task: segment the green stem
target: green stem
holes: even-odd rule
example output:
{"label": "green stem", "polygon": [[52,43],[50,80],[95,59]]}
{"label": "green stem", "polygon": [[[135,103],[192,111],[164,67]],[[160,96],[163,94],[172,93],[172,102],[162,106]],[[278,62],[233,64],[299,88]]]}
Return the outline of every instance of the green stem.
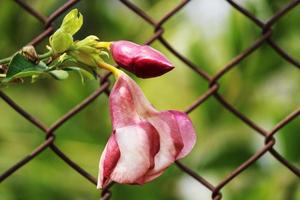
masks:
{"label": "green stem", "polygon": [[[51,57],[53,54],[53,52],[51,51],[49,51],[43,54],[39,55],[38,54],[38,58],[41,60],[43,60],[43,59]],[[10,63],[10,62],[13,57],[14,56],[12,56],[2,59],[0,59],[0,64],[6,64]]]}
{"label": "green stem", "polygon": [[12,58],[12,55],[11,57],[5,58],[0,60],[0,64],[8,64]]}
{"label": "green stem", "polygon": [[53,52],[51,51],[49,51],[43,54],[39,55],[38,54],[38,58],[41,60],[51,57],[53,54]]}

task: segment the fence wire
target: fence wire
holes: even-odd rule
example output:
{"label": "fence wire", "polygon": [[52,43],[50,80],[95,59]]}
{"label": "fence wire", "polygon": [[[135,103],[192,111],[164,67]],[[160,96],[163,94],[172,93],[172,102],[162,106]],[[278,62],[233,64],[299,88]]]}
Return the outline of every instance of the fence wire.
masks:
{"label": "fence wire", "polygon": [[[226,109],[260,135],[265,138],[264,145],[259,149],[247,160],[234,170],[218,184],[214,185],[208,181],[195,171],[179,161],[175,163],[183,172],[188,174],[212,192],[211,199],[216,200],[222,199],[222,195],[221,190],[245,170],[252,165],[265,154],[269,153],[284,166],[292,172],[295,176],[300,177],[300,169],[288,161],[277,151],[273,148],[276,142],[274,135],[289,123],[300,115],[300,109],[299,107],[287,116],[270,131],[266,130],[257,124],[240,112],[221,95],[218,91],[220,87],[218,80],[235,67],[265,43],[275,50],[282,58],[297,68],[300,68],[300,62],[291,56],[272,39],[272,26],[281,18],[294,8],[299,5],[300,0],[295,0],[288,3],[274,14],[270,19],[264,22],[259,19],[246,9],[237,3],[231,0],[226,0],[232,7],[244,15],[262,30],[261,36],[251,45],[227,63],[215,74],[211,76],[199,66],[196,65],[173,48],[164,37],[164,30],[163,26],[166,22],[186,5],[191,1],[189,0],[183,0],[174,8],[167,13],[157,22],[143,10],[131,1],[125,0],[118,0],[122,3],[131,11],[144,20],[154,29],[154,35],[144,43],[151,45],[154,41],[158,41],[173,54],[208,83],[208,90],[184,111],[189,113],[196,109],[209,98],[214,98]],[[95,185],[97,184],[97,179],[77,164],[64,153],[55,143],[55,131],[61,126],[101,95],[109,94],[109,85],[108,77],[112,74],[108,73],[100,78],[100,87],[84,100],[64,115],[49,127],[45,125],[38,119],[26,111],[9,97],[2,91],[0,91],[0,96],[8,105],[34,125],[45,133],[45,141],[28,155],[12,166],[0,175],[0,183],[40,154],[40,153],[49,148],[67,164],[90,182]],[[41,22],[45,27],[43,31],[28,43],[32,45],[37,45],[53,33],[54,29],[52,25],[55,20],[63,14],[71,7],[81,0],[69,0],[62,5],[49,16],[45,16],[33,8],[24,0],[15,0],[15,2]],[[110,189],[114,184],[114,182],[102,190],[101,196],[101,200],[106,200],[110,199],[111,195]]]}

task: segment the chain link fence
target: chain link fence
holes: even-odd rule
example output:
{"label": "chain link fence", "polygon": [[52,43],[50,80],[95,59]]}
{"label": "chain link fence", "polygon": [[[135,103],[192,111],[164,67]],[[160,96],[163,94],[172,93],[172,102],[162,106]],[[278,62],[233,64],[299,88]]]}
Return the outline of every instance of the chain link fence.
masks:
{"label": "chain link fence", "polygon": [[[202,67],[194,64],[187,58],[182,55],[173,48],[164,37],[164,29],[163,25],[174,15],[190,2],[190,0],[183,0],[174,8],[167,13],[158,21],[153,20],[146,12],[130,1],[126,0],[120,0],[128,9],[129,12],[134,12],[139,17],[146,21],[154,30],[154,35],[144,43],[149,45],[155,41],[159,41],[162,45],[183,62],[189,68],[199,75],[199,77],[207,81],[209,87],[206,92],[202,95],[191,105],[184,112],[189,113],[196,109],[209,98],[215,98],[223,107],[265,139],[264,145],[259,149],[247,160],[234,170],[217,185],[212,184],[192,169],[177,160],[176,164],[182,171],[195,179],[201,184],[211,191],[211,200],[222,200],[222,189],[265,154],[270,154],[284,166],[292,172],[295,176],[300,177],[300,169],[292,164],[287,160],[277,151],[272,147],[276,144],[275,134],[289,123],[300,115],[300,109],[299,107],[287,116],[270,131],[266,130],[257,124],[240,112],[223,97],[218,91],[220,87],[218,80],[238,65],[242,61],[259,48],[266,43],[271,47],[285,60],[297,68],[300,68],[300,62],[291,56],[272,39],[272,26],[282,17],[294,8],[299,5],[300,0],[295,0],[288,3],[274,14],[270,19],[264,22],[259,19],[246,9],[237,3],[231,0],[226,0],[232,7],[244,15],[261,29],[262,34],[254,43],[222,67],[217,73],[212,76],[202,69]],[[109,80],[110,72],[100,77],[100,86],[88,97],[64,115],[49,127],[45,126],[41,121],[27,112],[10,98],[4,92],[0,91],[1,98],[12,108],[26,119],[45,133],[45,141],[28,155],[12,166],[0,175],[0,183],[8,178],[15,172],[20,169],[46,149],[49,148],[73,169],[91,183],[96,185],[98,180],[68,157],[55,143],[55,133],[57,129],[101,95],[109,95]],[[68,9],[80,1],[78,0],[69,0],[55,11],[49,16],[44,16],[33,8],[24,0],[14,0],[17,4],[40,21],[45,27],[43,31],[28,43],[32,45],[37,45],[47,38],[54,30],[52,23],[59,17],[65,13]],[[110,199],[111,195],[110,189],[114,184],[114,182],[102,190],[101,199],[106,200]]]}

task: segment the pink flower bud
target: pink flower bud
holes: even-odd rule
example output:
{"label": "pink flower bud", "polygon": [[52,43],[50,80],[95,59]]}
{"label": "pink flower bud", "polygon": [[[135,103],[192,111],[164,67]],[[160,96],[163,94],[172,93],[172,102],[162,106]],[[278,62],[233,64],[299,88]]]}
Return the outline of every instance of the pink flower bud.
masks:
{"label": "pink flower bud", "polygon": [[147,45],[140,45],[127,41],[117,41],[112,43],[111,48],[112,57],[119,66],[133,73],[137,76],[141,78],[149,78],[159,76],[173,69],[174,67],[163,54],[158,51]]}
{"label": "pink flower bud", "polygon": [[99,169],[98,188],[103,188],[112,181],[124,184],[143,184],[156,178],[162,174],[164,170],[178,159],[185,157],[192,149],[196,140],[196,135],[191,121],[185,113],[178,111],[171,110],[165,111],[157,111],[146,98],[137,84],[129,77],[125,73],[121,73],[113,88],[109,98],[111,118],[112,118],[113,132],[108,141],[100,159]]}

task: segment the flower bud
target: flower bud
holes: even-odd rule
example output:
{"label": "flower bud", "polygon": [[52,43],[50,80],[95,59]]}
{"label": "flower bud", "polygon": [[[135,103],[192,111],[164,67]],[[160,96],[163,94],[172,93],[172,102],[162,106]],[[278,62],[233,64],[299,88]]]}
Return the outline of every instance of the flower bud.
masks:
{"label": "flower bud", "polygon": [[38,56],[35,49],[32,45],[27,46],[23,47],[21,51],[22,55],[23,55],[30,60],[34,62],[38,62]]}
{"label": "flower bud", "polygon": [[62,53],[66,51],[72,46],[73,42],[73,38],[71,34],[64,32],[60,29],[58,29],[49,39],[50,46],[51,46],[55,54],[56,53]]}
{"label": "flower bud", "polygon": [[71,50],[68,53],[78,61],[89,66],[96,66],[96,64],[94,60],[94,56],[96,56],[100,55],[102,51],[97,46],[99,42],[99,38],[97,36],[91,35],[89,37],[88,35],[85,39],[78,41],[74,42],[74,43]]}
{"label": "flower bud", "polygon": [[64,18],[61,26],[51,37],[50,35],[49,41],[50,45],[55,53],[63,53],[68,50],[72,46],[73,42],[73,35],[77,32],[78,32],[81,27],[83,23],[83,19],[82,14],[76,9],[74,9],[68,13]]}
{"label": "flower bud", "polygon": [[112,43],[111,48],[112,57],[119,66],[133,73],[137,76],[141,78],[149,78],[159,76],[173,69],[174,67],[164,55],[158,51],[147,45],[140,45],[127,41],[117,41]]}

